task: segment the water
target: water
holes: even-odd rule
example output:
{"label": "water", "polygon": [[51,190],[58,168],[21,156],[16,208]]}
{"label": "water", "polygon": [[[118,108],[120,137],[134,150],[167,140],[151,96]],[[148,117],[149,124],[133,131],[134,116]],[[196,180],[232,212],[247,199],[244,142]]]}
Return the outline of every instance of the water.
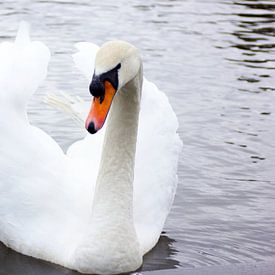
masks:
{"label": "water", "polygon": [[[273,260],[275,256],[275,89],[274,81],[275,57],[274,51],[275,41],[275,1],[238,0],[184,1],[153,0],[143,1],[91,1],[0,1],[1,22],[0,41],[13,39],[20,19],[26,19],[33,25],[32,36],[44,42],[51,48],[52,56],[47,81],[39,89],[29,107],[31,121],[52,135],[65,149],[75,140],[83,136],[83,131],[64,115],[54,111],[41,102],[46,92],[60,90],[88,99],[89,95],[84,78],[74,67],[70,55],[74,52],[73,43],[80,41],[90,41],[100,44],[109,39],[124,39],[138,46],[143,53],[145,75],[167,94],[177,114],[180,124],[179,132],[184,144],[179,166],[179,184],[176,199],[159,244],[146,258],[143,269],[150,270],[179,267],[192,267]],[[0,258],[7,270],[37,270],[43,275],[42,266],[54,274],[69,274],[68,271],[16,254],[1,247]]]}

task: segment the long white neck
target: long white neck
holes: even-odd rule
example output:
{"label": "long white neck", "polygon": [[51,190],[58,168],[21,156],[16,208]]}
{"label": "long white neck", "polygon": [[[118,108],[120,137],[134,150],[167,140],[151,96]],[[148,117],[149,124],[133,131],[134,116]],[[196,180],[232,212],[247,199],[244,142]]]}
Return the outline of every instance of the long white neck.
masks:
{"label": "long white neck", "polygon": [[88,235],[86,241],[89,242],[89,256],[97,258],[104,255],[104,260],[101,267],[101,261],[93,261],[95,265],[87,270],[99,273],[106,272],[106,262],[109,263],[110,273],[118,273],[137,269],[142,264],[142,257],[134,225],[133,216],[133,188],[135,157],[139,115],[142,83],[142,66],[136,77],[127,84],[115,95],[109,115],[108,122],[103,147],[101,162],[98,174],[91,220]]}
{"label": "long white neck", "polygon": [[100,167],[98,175],[93,211],[93,215],[107,215],[110,219],[110,223],[119,221],[119,217],[124,217],[128,222],[133,222],[133,185],[134,175],[135,157],[139,115],[142,79],[141,69],[136,77],[127,84],[118,92],[114,98],[110,112],[104,141]]}

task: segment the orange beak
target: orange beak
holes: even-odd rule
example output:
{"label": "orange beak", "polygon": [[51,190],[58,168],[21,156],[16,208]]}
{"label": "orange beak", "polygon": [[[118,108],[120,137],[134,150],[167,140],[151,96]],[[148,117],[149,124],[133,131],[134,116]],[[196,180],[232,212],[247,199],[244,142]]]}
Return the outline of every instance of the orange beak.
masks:
{"label": "orange beak", "polygon": [[95,133],[103,127],[105,121],[111,106],[112,101],[116,92],[116,90],[109,81],[105,81],[104,84],[105,89],[105,93],[104,98],[98,97],[94,97],[92,102],[90,111],[86,120],[85,127],[91,134]]}

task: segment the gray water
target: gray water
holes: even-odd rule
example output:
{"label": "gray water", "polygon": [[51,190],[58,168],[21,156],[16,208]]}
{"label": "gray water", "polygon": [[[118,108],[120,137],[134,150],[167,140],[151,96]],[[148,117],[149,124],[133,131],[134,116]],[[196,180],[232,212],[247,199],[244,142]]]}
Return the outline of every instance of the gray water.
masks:
{"label": "gray water", "polygon": [[[178,169],[179,184],[175,201],[158,245],[145,259],[143,270],[151,270],[219,265],[234,263],[253,263],[257,261],[274,261],[275,255],[275,89],[274,81],[275,63],[275,2],[251,0],[201,0],[171,1],[165,0],[129,1],[123,0],[87,1],[0,1],[0,41],[13,39],[20,19],[24,19],[32,23],[32,38],[43,41],[50,47],[52,54],[47,80],[38,90],[29,107],[29,112],[32,123],[40,127],[53,136],[65,150],[73,141],[82,137],[84,132],[66,116],[51,109],[41,102],[46,92],[60,90],[89,99],[89,95],[85,79],[74,67],[70,55],[74,52],[73,43],[81,41],[90,41],[99,44],[111,39],[121,39],[129,41],[141,49],[143,55],[145,75],[167,94],[180,122],[179,132],[184,144]],[[25,270],[30,274],[43,274],[49,270],[53,274],[73,273],[13,252],[0,247],[0,261],[3,270],[13,274]]]}

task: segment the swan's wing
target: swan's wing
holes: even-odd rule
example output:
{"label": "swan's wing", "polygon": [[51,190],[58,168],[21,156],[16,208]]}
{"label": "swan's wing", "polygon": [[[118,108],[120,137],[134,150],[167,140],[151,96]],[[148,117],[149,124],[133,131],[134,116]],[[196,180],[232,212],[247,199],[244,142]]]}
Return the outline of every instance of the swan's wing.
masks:
{"label": "swan's wing", "polygon": [[[25,22],[21,22],[19,28],[15,41],[16,42],[4,42],[0,44],[0,128],[2,133],[1,138],[6,138],[10,135],[17,135],[18,139],[19,139],[21,135],[28,134],[38,135],[41,143],[45,142],[45,146],[59,153],[62,151],[59,145],[48,135],[43,131],[34,127],[29,127],[29,121],[26,112],[28,101],[46,77],[47,73],[47,68],[50,57],[50,51],[44,44],[38,41],[31,41],[29,34],[29,24]],[[27,130],[21,133],[17,132],[23,127],[27,127]],[[5,129],[11,129],[8,131]]]}
{"label": "swan's wing", "polygon": [[182,145],[182,143],[177,133],[178,123],[177,118],[170,104],[166,95],[162,92],[152,83],[144,79],[142,93],[141,109],[140,114],[135,169],[134,192],[134,218],[137,232],[143,253],[148,252],[157,243],[174,198],[177,184],[177,168],[178,158]]}
{"label": "swan's wing", "polygon": [[61,91],[58,92],[60,93],[48,93],[44,99],[44,102],[51,106],[52,107],[61,111],[67,114],[82,128],[84,128],[85,119],[87,115],[89,110],[90,104],[89,102],[85,102],[81,97],[77,96],[72,96]]}
{"label": "swan's wing", "polygon": [[[80,161],[93,168],[93,176],[97,175],[101,154],[103,139],[105,131],[105,126],[97,135],[87,135],[84,139],[77,141],[70,146],[67,151],[67,156],[74,160]],[[66,113],[73,118],[80,127],[84,129],[85,121],[87,115],[90,107],[90,102],[85,101],[79,97],[76,97],[63,93],[57,94],[49,94],[45,99],[46,102],[53,107]],[[75,44],[76,49],[78,50],[72,57],[76,66],[88,80],[87,84],[91,80],[93,73],[96,54],[99,48],[97,45],[89,42],[80,42]]]}
{"label": "swan's wing", "polygon": [[48,49],[43,43],[30,40],[29,33],[29,26],[26,22],[22,22],[20,25],[15,42],[4,42],[0,44],[0,96],[2,97],[0,103],[5,105],[10,104],[10,108],[17,108],[16,114],[21,116],[25,109],[28,101],[30,97],[36,90],[41,83],[45,79],[47,72],[47,68],[50,56],[50,53]]}
{"label": "swan's wing", "polygon": [[[66,113],[70,116],[82,127],[84,126],[86,116],[87,116],[90,104],[89,102],[85,102],[81,97],[75,97],[61,91],[58,93],[49,93],[45,98],[45,102],[51,106],[62,111]],[[79,42],[74,45],[77,50],[78,51],[74,54],[72,56],[74,62],[79,71],[86,77],[88,81],[91,81],[94,70],[94,66],[96,54],[99,48],[97,45],[89,42]]]}
{"label": "swan's wing", "polygon": [[[69,160],[55,141],[48,135],[40,129],[30,125],[26,113],[26,107],[28,100],[46,76],[48,62],[50,57],[49,49],[40,42],[34,42],[29,39],[28,24],[24,23],[20,25],[15,43],[6,43],[0,44],[0,171],[0,241],[22,253],[46,259],[55,259],[60,262],[63,261],[57,257],[66,257],[66,253],[78,242],[75,238],[84,227],[85,220],[89,213],[92,196],[91,183],[93,182],[85,166]],[[62,234],[56,232],[62,229]]]}
{"label": "swan's wing", "polygon": [[[103,139],[105,132],[105,126],[97,135],[88,135],[83,139],[72,144],[68,149],[67,154],[70,158],[80,160],[86,163],[89,167],[93,167],[93,175],[96,176],[98,172],[98,169],[100,161]],[[80,42],[74,45],[78,51],[73,55],[73,59],[76,66],[86,77],[89,83],[91,81],[94,70],[94,67],[96,54],[99,48],[98,46],[92,43],[88,42]],[[63,95],[61,99],[61,105],[65,103],[65,111],[70,115],[78,120],[84,129],[84,123],[90,107],[90,102],[86,102],[79,98],[69,97],[67,101],[65,100]]]}
{"label": "swan's wing", "polygon": [[78,51],[77,53],[73,54],[73,58],[74,62],[77,67],[84,75],[89,81],[90,79],[91,81],[94,70],[94,66],[96,54],[99,48],[97,45],[89,42],[80,42],[75,44],[75,46]]}

